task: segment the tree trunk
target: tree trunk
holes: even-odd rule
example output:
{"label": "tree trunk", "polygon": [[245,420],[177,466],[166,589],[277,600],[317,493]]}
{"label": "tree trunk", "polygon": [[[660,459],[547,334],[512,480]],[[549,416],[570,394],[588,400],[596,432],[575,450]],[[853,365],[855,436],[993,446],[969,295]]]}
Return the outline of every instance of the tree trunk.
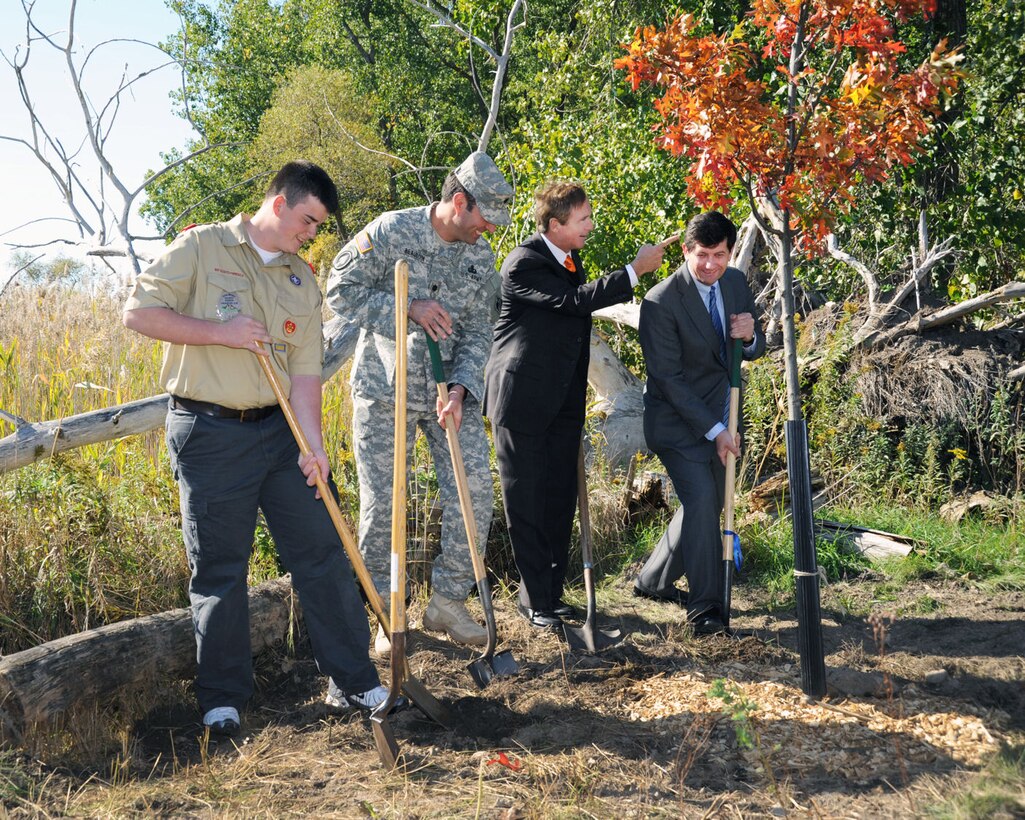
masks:
{"label": "tree trunk", "polygon": [[[111,695],[123,687],[146,685],[159,678],[188,678],[195,673],[195,642],[190,608],[183,608],[116,623],[58,639],[0,659],[0,734],[16,742],[30,726],[54,718],[79,703],[98,700]],[[251,647],[254,655],[282,641],[294,616],[290,578],[286,576],[259,585],[249,592],[250,633]]]}

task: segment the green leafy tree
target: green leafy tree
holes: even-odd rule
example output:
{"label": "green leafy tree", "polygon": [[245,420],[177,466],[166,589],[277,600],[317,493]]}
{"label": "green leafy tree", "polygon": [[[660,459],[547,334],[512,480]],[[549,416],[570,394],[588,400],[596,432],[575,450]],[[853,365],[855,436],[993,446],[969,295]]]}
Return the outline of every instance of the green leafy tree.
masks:
{"label": "green leafy tree", "polygon": [[340,207],[338,215],[340,235],[348,236],[387,207],[389,198],[389,172],[395,163],[386,156],[366,100],[355,93],[351,79],[342,70],[303,66],[291,70],[273,95],[271,105],[261,119],[258,133],[249,150],[249,167],[271,172],[292,158],[303,157],[320,165],[331,175],[339,190]]}

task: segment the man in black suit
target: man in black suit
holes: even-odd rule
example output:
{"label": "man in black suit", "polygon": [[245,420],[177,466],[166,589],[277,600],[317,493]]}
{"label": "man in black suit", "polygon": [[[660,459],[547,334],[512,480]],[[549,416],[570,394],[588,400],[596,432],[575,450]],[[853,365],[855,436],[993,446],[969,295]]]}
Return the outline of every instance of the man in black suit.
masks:
{"label": "man in black suit", "polygon": [[535,195],[535,218],[540,231],[511,252],[501,268],[501,305],[486,375],[484,414],[491,419],[507,521],[515,559],[521,577],[518,610],[537,628],[557,628],[574,611],[561,600],[577,490],[576,464],[584,419],[592,311],[629,300],[638,276],[660,267],[666,243],[641,246],[632,264],[588,283],[579,253],[593,227],[592,210],[582,185],[558,180],[544,185]]}
{"label": "man in black suit", "polygon": [[[692,219],[684,235],[685,263],[672,275],[647,292],[640,310],[640,339],[646,362],[647,380],[644,395],[644,429],[647,446],[658,455],[669,474],[681,504],[660,541],[638,575],[633,589],[636,595],[685,605],[696,633],[708,634],[723,631],[722,573],[720,516],[724,500],[725,462],[728,451],[739,457],[739,434],[736,442],[726,429],[729,395],[729,370],[734,349],[726,338],[743,340],[743,359],[756,359],[765,352],[765,340],[755,315],[754,299],[742,271],[727,266],[736,240],[736,227],[721,213],[707,212]],[[685,573],[689,588],[687,596],[674,583]]]}

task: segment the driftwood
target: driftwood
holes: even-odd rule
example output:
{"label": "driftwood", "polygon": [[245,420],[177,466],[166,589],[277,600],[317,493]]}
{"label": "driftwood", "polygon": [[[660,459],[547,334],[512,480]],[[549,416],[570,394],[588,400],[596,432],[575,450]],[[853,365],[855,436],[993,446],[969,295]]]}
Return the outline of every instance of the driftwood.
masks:
{"label": "driftwood", "polygon": [[[780,471],[769,477],[752,488],[748,495],[748,503],[751,508],[768,514],[777,518],[780,513],[789,503],[788,497],[789,479],[786,471]],[[821,475],[813,473],[811,477],[811,487],[813,494],[813,510],[821,505],[825,483]]]}
{"label": "driftwood", "polygon": [[815,522],[816,535],[828,541],[839,542],[872,560],[878,560],[895,557],[905,557],[913,550],[917,543],[915,539],[905,536],[864,527],[821,519]]}
{"label": "driftwood", "polygon": [[[827,541],[839,542],[845,547],[856,551],[873,560],[898,556],[903,557],[909,554],[918,542],[908,537],[851,524],[845,524],[823,519],[815,519],[814,524],[815,535]],[[749,506],[754,510],[775,518],[788,514],[788,477],[786,472],[778,472],[752,489],[749,494]],[[823,477],[813,474],[811,480],[813,492],[812,506],[815,511],[828,501]]]}
{"label": "driftwood", "polygon": [[[51,720],[77,704],[106,698],[124,687],[140,686],[161,678],[187,678],[194,674],[195,646],[190,608],[183,608],[124,621],[64,637],[0,659],[0,721],[4,738],[17,742],[32,725]],[[259,584],[249,592],[249,603],[251,644],[254,655],[283,641],[292,615],[291,584],[289,576]]]}
{"label": "driftwood", "polygon": [[150,398],[52,421],[23,424],[13,433],[0,440],[0,473],[16,469],[60,452],[90,444],[148,432],[163,426],[167,405],[167,393]]}
{"label": "driftwood", "polygon": [[1009,301],[1025,298],[1025,282],[1012,281],[994,290],[960,303],[937,310],[919,313],[903,323],[887,329],[874,331],[864,336],[861,341],[865,347],[879,347],[890,343],[903,336],[922,332],[953,323],[978,311]]}

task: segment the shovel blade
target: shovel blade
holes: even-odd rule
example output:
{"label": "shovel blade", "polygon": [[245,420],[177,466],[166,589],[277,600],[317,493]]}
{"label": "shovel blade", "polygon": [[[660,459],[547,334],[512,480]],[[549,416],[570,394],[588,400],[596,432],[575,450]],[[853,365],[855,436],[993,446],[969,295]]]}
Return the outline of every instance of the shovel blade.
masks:
{"label": "shovel blade", "polygon": [[485,688],[494,677],[494,671],[485,659],[481,658],[473,661],[468,664],[467,668],[476,685],[481,689]]}
{"label": "shovel blade", "polygon": [[401,685],[402,690],[414,705],[418,707],[427,717],[444,728],[449,729],[457,728],[457,720],[448,708],[435,698],[419,680],[411,675],[408,675]]}
{"label": "shovel blade", "polygon": [[571,649],[575,651],[594,653],[618,644],[622,639],[622,632],[618,629],[607,630],[597,629],[590,622],[585,622],[581,628],[575,628],[564,624],[564,634],[567,642]]}
{"label": "shovel blade", "polygon": [[495,676],[502,677],[509,677],[518,675],[520,668],[510,650],[503,650],[493,656],[491,663]]}
{"label": "shovel blade", "polygon": [[390,771],[397,767],[400,753],[396,739],[386,716],[373,713],[370,719],[372,729],[379,756],[383,766]]}
{"label": "shovel blade", "polygon": [[520,671],[518,664],[513,657],[510,650],[504,650],[490,657],[485,656],[472,661],[467,668],[478,687],[482,689],[496,677],[509,677],[517,675]]}

